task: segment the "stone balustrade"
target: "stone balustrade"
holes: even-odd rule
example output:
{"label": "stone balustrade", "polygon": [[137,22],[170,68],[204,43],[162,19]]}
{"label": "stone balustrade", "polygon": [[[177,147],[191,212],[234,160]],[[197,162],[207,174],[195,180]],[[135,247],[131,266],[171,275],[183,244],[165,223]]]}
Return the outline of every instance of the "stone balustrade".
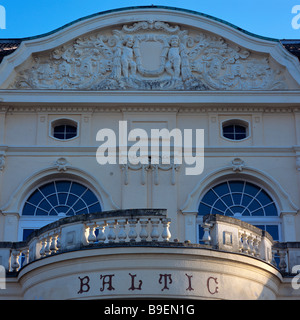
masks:
{"label": "stone balustrade", "polygon": [[262,230],[252,225],[231,217],[220,215],[208,215],[203,217],[203,224],[204,234],[202,240],[203,243],[215,249],[244,254],[258,258],[270,263],[280,270],[281,274],[294,274],[300,270],[300,242],[275,242],[269,233]]}
{"label": "stone balustrade", "polygon": [[273,254],[276,265],[283,274],[294,274],[299,272],[300,268],[300,242],[276,242],[273,246]]}
{"label": "stone balustrade", "polygon": [[23,242],[0,242],[0,264],[4,266],[7,271],[12,272],[18,271],[22,267],[33,261],[60,253],[88,248],[98,248],[110,246],[118,246],[136,244],[141,245],[145,244],[152,245],[159,243],[170,246],[183,246],[210,249],[246,255],[263,260],[277,267],[283,273],[293,273],[293,266],[299,265],[300,243],[296,242],[284,243],[274,242],[270,234],[252,225],[231,217],[220,215],[208,215],[203,217],[203,225],[204,233],[201,244],[181,243],[176,239],[170,243],[171,236],[170,229],[170,221],[164,209],[132,209],[130,210],[121,210],[68,217],[63,218],[40,229],[35,231]]}
{"label": "stone balustrade", "polygon": [[209,245],[216,249],[225,251],[245,254],[254,257],[259,258],[271,264],[273,260],[272,252],[273,240],[270,234],[252,225],[237,219],[231,217],[215,214],[217,215],[208,215],[203,217],[203,221],[204,235],[202,241],[204,244]]}
{"label": "stone balustrade", "polygon": [[8,271],[17,271],[28,263],[58,253],[81,249],[93,245],[103,245],[131,243],[139,242],[143,243],[148,242],[167,242],[171,239],[170,226],[171,221],[166,214],[166,210],[162,209],[131,209],[74,216],[61,219],[42,228],[33,232],[28,238],[26,242],[6,243],[0,243],[0,256],[2,263]]}

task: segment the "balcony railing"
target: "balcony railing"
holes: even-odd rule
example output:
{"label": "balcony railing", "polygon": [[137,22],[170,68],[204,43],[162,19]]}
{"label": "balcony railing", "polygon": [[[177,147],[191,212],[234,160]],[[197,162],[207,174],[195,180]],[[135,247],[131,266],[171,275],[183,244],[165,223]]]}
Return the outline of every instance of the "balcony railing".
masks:
{"label": "balcony railing", "polygon": [[17,271],[22,267],[32,261],[59,253],[80,249],[95,244],[101,245],[102,244],[124,243],[128,242],[132,243],[139,242],[143,243],[148,242],[167,242],[171,239],[171,234],[169,230],[171,220],[167,217],[166,210],[162,209],[134,209],[130,210],[124,210],[73,216],[61,219],[42,228],[33,232],[28,238],[26,242],[4,242],[0,243],[0,255],[2,262],[7,270],[13,272]]}
{"label": "balcony railing", "polygon": [[214,215],[207,215],[203,217],[203,221],[204,235],[202,240],[205,244],[210,245],[214,248],[219,250],[244,254],[261,259],[271,264],[273,260],[272,250],[273,240],[270,234],[252,225],[237,219],[226,216],[216,214]]}
{"label": "balcony railing", "polygon": [[181,243],[176,239],[171,243],[170,222],[165,209],[133,209],[129,210],[121,210],[68,217],[59,220],[34,231],[24,242],[0,242],[0,262],[8,272],[16,272],[30,262],[60,253],[88,248],[98,248],[110,246],[139,245],[153,246],[157,245],[211,249],[233,253],[238,253],[262,260],[277,267],[283,273],[290,272],[299,255],[300,243],[275,243],[270,234],[252,225],[231,217],[220,215],[208,215],[203,217],[203,223],[204,235],[200,245],[187,242]]}
{"label": "balcony railing", "polygon": [[203,221],[204,235],[202,241],[205,245],[210,245],[215,249],[231,252],[237,252],[261,259],[275,266],[283,275],[288,274],[296,274],[300,269],[300,262],[299,258],[300,250],[300,242],[275,242],[269,233],[258,228],[252,225],[237,219],[217,214],[215,215],[208,215],[203,217]]}

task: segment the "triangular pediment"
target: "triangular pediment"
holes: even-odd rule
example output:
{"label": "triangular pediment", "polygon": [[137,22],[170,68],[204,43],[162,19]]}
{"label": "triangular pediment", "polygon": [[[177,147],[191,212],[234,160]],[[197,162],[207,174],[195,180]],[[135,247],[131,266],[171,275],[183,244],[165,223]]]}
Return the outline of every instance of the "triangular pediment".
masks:
{"label": "triangular pediment", "polygon": [[[126,18],[130,22],[118,23],[117,16],[115,23],[87,32],[86,24],[73,25],[59,37],[52,35],[53,40],[47,42],[48,50],[34,52],[35,46],[31,43],[38,43],[41,39],[31,41],[29,55],[24,48],[24,61],[15,66],[13,71],[1,85],[1,89],[84,90],[102,91],[107,90],[151,90],[155,91],[168,90],[200,91],[207,90],[274,90],[299,89],[298,81],[289,73],[288,68],[292,68],[291,64],[297,64],[290,54],[280,49],[280,43],[259,39],[253,45],[253,38],[228,26],[218,27],[216,21],[213,29],[218,33],[205,29],[205,17],[199,16],[196,24],[194,14],[189,18],[188,13],[183,13],[185,24],[175,22],[175,14],[171,10],[168,20],[158,9],[157,18],[161,15],[161,19],[145,19],[135,11],[132,20],[132,11],[122,11],[123,22]],[[77,32],[77,36],[70,39],[73,27]],[[154,9],[149,11],[149,17],[155,13]],[[196,27],[200,20],[202,28]],[[111,13],[108,20],[114,21]],[[98,22],[105,20],[101,15]],[[22,60],[19,53],[17,61]],[[65,42],[58,45],[65,38]],[[41,43],[37,47],[41,48]]]}

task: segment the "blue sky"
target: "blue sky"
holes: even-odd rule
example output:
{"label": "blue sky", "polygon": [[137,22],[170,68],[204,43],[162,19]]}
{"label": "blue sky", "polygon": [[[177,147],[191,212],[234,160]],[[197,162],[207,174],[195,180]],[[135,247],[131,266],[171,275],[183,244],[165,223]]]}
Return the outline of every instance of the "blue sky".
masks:
{"label": "blue sky", "polygon": [[0,5],[4,6],[6,13],[6,29],[0,29],[0,38],[19,38],[33,36],[45,33],[51,31],[79,18],[95,13],[103,11],[122,7],[148,5],[164,5],[178,7],[197,11],[214,16],[227,21],[255,34],[280,39],[300,39],[300,29],[294,30],[291,24],[292,18],[296,15],[291,13],[293,6],[300,5],[300,0],[180,0],[170,0],[157,2],[153,0],[144,1],[126,0],[127,1],[117,0],[53,0],[0,0]]}

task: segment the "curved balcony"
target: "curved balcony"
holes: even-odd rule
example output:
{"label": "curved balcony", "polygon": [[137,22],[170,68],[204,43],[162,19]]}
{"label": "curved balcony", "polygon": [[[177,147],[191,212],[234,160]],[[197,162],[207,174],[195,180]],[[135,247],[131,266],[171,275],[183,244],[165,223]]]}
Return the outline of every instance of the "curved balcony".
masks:
{"label": "curved balcony", "polygon": [[[74,216],[61,219],[33,232],[25,242],[11,243],[0,243],[0,257],[6,268],[10,283],[14,284],[23,299],[93,299],[116,298],[182,298],[205,299],[275,299],[278,294],[282,276],[274,264],[272,253],[273,240],[269,234],[251,225],[230,217],[215,215],[204,216],[204,236],[201,244],[193,244],[188,241],[180,242],[171,236],[171,221],[165,209],[134,209],[132,210],[122,210]],[[6,294],[0,290],[0,300]]]}

